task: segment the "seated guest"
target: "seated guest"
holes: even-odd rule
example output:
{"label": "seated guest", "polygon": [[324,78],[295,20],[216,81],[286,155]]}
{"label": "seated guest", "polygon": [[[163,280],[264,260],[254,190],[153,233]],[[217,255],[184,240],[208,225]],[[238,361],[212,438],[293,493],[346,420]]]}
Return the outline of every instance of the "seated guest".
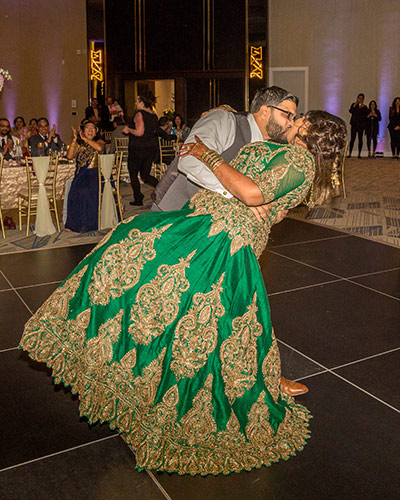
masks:
{"label": "seated guest", "polygon": [[38,120],[35,118],[31,118],[31,119],[29,122],[29,130],[28,132],[29,136],[35,135],[38,134]]}
{"label": "seated guest", "polygon": [[[172,135],[169,133],[170,129],[168,117],[162,116],[158,121],[158,126],[156,132],[158,137],[169,142],[173,142],[177,141],[176,135]],[[163,154],[163,162],[168,166],[175,157],[176,156],[172,154],[168,155]],[[155,163],[160,164],[160,151],[158,147],[156,154]]]}
{"label": "seated guest", "polygon": [[118,116],[114,118],[113,123],[114,129],[112,132],[111,137],[111,141],[108,148],[108,153],[110,154],[115,153],[116,149],[116,143],[115,139],[118,138],[127,138],[127,135],[123,133],[123,130],[126,124],[122,118]]}
{"label": "seated guest", "polygon": [[38,120],[38,134],[29,137],[28,142],[29,146],[31,149],[31,156],[48,156],[51,154],[56,154],[60,152],[64,146],[64,144],[60,137],[56,132],[56,128],[55,123],[49,132],[49,122],[47,118],[43,117]]}
{"label": "seated guest", "polygon": [[23,142],[29,130],[29,129],[26,125],[24,118],[21,116],[17,116],[14,120],[14,126],[11,131],[12,135],[13,135],[18,139]]}
{"label": "seated guest", "polygon": [[38,134],[38,122],[36,118],[31,118],[30,123],[29,121],[28,131],[23,142],[23,150],[24,156],[26,156],[30,153],[28,152],[29,146],[29,138],[33,136]]}
{"label": "seated guest", "polygon": [[13,158],[13,154],[17,140],[17,138],[12,136],[10,132],[11,130],[10,123],[8,119],[4,118],[0,118],[0,153],[6,161]]}
{"label": "seated guest", "polygon": [[97,129],[91,121],[87,120],[83,120],[80,127],[79,134],[79,139],[77,131],[73,127],[73,139],[67,153],[67,159],[76,159],[76,166],[74,178],[72,182],[68,197],[68,204],[67,219],[65,229],[76,232],[84,232],[93,231],[98,229],[98,214],[99,192],[98,169],[98,154],[102,153],[104,149],[104,141],[100,139],[96,139]]}
{"label": "seated guest", "polygon": [[172,125],[170,133],[177,136],[180,142],[184,142],[188,136],[190,132],[190,128],[185,125],[183,118],[180,114],[175,114],[173,121],[173,125]]}

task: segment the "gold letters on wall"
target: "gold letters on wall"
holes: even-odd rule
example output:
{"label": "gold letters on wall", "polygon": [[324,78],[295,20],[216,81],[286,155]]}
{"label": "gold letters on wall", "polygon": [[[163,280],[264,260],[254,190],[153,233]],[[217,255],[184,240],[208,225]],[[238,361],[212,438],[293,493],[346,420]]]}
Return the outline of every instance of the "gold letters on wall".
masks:
{"label": "gold letters on wall", "polygon": [[257,47],[251,46],[250,49],[250,78],[257,78],[262,80],[263,79],[262,56],[262,46]]}
{"label": "gold letters on wall", "polygon": [[104,81],[103,66],[103,54],[101,49],[97,50],[91,50],[90,53],[90,59],[91,77],[90,75],[91,80],[97,80],[100,82]]}

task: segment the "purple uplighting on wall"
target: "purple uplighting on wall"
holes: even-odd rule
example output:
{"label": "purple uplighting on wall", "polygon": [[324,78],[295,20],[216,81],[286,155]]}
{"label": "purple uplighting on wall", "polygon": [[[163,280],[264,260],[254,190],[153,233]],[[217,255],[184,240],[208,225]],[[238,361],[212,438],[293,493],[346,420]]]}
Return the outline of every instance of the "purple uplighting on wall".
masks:
{"label": "purple uplighting on wall", "polygon": [[324,99],[324,109],[333,114],[339,115],[342,105],[342,101],[344,77],[344,64],[343,57],[338,57],[339,54],[344,54],[345,52],[344,47],[345,43],[343,39],[339,40],[329,39],[331,40],[326,40],[326,44],[324,48],[324,66],[323,77]]}

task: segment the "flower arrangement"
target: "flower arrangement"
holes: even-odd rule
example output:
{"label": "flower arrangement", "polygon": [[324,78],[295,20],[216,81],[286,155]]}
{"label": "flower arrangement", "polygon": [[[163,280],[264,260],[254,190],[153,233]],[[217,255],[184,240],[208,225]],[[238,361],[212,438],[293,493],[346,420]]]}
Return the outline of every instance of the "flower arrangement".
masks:
{"label": "flower arrangement", "polygon": [[0,92],[2,91],[4,84],[5,80],[12,80],[12,78],[8,70],[4,70],[3,68],[0,68]]}

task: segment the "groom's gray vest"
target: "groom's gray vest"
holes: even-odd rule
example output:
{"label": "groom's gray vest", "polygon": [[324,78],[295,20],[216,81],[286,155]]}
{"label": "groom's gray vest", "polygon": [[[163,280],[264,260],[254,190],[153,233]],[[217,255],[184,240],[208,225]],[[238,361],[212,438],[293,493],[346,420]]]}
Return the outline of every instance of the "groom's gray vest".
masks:
{"label": "groom's gray vest", "polygon": [[[183,174],[178,171],[178,165],[179,157],[176,157],[171,163],[161,180],[152,194],[152,198],[153,202],[151,210],[156,211],[168,211],[181,209],[185,204],[201,187],[191,181]],[[247,144],[251,141],[251,132],[249,123],[247,117],[247,113],[234,113],[236,124],[236,132],[233,144],[227,149],[221,153],[222,158],[229,164],[241,147]]]}

